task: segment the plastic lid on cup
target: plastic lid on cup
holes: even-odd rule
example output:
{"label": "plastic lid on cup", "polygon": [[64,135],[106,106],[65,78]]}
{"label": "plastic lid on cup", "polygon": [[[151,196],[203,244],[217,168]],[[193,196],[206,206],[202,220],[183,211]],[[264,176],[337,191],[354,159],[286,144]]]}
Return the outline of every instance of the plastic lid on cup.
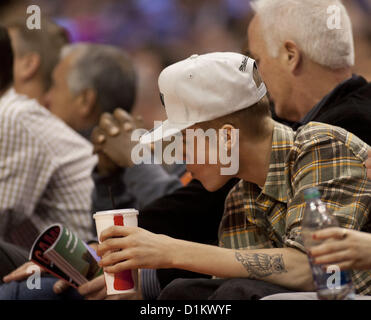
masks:
{"label": "plastic lid on cup", "polygon": [[93,216],[94,219],[96,219],[96,217],[100,217],[103,216],[120,214],[127,215],[137,215],[139,214],[138,210],[134,209],[135,208],[132,208],[128,209],[118,209],[112,210],[100,211],[96,212]]}

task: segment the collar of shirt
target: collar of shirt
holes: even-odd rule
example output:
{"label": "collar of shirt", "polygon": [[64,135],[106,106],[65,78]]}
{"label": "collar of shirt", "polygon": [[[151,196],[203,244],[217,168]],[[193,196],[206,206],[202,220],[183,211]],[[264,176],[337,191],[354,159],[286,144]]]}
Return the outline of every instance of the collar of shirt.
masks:
{"label": "collar of shirt", "polygon": [[[274,239],[277,243],[282,241],[275,231],[278,226],[273,227],[268,217],[272,207],[276,206],[278,202],[282,203],[283,207],[286,207],[288,198],[288,188],[286,179],[288,167],[286,159],[294,143],[294,131],[290,128],[275,121],[273,132],[271,157],[266,180],[264,186],[260,187],[256,184],[245,181],[241,181],[239,198],[245,209],[245,221],[238,222],[246,228],[246,223],[257,226],[269,234],[269,238]],[[280,215],[280,210],[275,213]],[[251,203],[255,201],[255,206]]]}
{"label": "collar of shirt", "polygon": [[286,159],[289,152],[293,146],[294,142],[294,131],[290,128],[277,122],[275,122],[273,133],[272,142],[272,146],[271,157],[267,177],[264,185],[262,189],[262,193],[280,202],[287,203],[287,185],[286,180],[287,172]]}
{"label": "collar of shirt", "polygon": [[331,105],[335,102],[338,101],[350,93],[363,86],[368,83],[365,79],[359,76],[353,74],[351,78],[345,80],[339,84],[329,93],[325,96],[306,114],[302,120],[294,124],[292,127],[295,131],[299,127],[308,123],[315,120],[317,116],[320,112],[324,108],[329,105]]}
{"label": "collar of shirt", "polygon": [[14,87],[9,87],[0,97],[0,105],[7,104],[9,100],[18,98],[19,100],[22,96],[17,94],[15,91]]}

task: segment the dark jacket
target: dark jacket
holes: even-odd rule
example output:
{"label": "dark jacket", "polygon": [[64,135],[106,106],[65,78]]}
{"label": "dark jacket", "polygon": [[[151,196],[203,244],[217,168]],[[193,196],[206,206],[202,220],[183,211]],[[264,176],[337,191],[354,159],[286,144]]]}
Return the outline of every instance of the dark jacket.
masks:
{"label": "dark jacket", "polygon": [[[341,127],[354,134],[371,146],[371,83],[369,83],[362,77],[354,75],[352,77],[340,84],[320,101],[317,105],[313,107],[301,121],[297,123],[288,123],[295,130],[300,126],[306,124],[311,121],[321,122]],[[276,118],[277,121],[284,122],[282,119]]]}

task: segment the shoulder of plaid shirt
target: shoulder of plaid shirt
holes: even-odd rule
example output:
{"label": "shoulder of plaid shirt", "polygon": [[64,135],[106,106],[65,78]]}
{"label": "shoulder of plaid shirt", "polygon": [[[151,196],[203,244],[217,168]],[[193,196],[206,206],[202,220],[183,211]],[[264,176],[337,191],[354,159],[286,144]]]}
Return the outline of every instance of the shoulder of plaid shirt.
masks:
{"label": "shoulder of plaid shirt", "polygon": [[34,100],[18,94],[11,87],[0,99],[0,236],[7,241],[28,249],[41,231],[53,223],[60,223],[64,225],[83,239],[93,238],[93,231],[91,217],[91,194],[93,187],[91,173],[97,162],[96,156],[92,156],[92,148],[91,144]]}
{"label": "shoulder of plaid shirt", "polygon": [[[341,128],[320,123],[311,122],[295,131],[275,122],[270,165],[265,185],[261,188],[254,184],[241,180],[231,191],[226,200],[225,210],[219,231],[220,247],[242,249],[253,252],[275,251],[279,252],[289,249],[305,253],[301,235],[301,224],[303,217],[305,205],[303,197],[303,190],[312,187],[317,187],[322,194],[321,199],[328,207],[333,215],[337,217],[341,227],[359,230],[369,231],[369,216],[371,205],[371,182],[367,179],[364,164],[369,146],[357,137]],[[353,271],[352,275],[354,284],[358,293],[363,294],[371,294],[371,271]],[[293,280],[300,270],[301,266],[283,255],[288,272],[293,267]],[[296,289],[284,281],[278,284]],[[266,277],[266,281],[280,282],[274,278]],[[298,289],[306,290],[305,286]]]}

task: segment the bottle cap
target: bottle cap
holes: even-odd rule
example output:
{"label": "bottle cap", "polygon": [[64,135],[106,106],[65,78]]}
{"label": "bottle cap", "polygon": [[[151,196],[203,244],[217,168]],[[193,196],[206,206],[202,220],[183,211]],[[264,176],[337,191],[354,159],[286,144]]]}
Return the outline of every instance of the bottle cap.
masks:
{"label": "bottle cap", "polygon": [[321,195],[318,189],[314,187],[312,188],[311,188],[304,190],[304,197],[305,201],[311,200],[313,199],[320,198]]}

